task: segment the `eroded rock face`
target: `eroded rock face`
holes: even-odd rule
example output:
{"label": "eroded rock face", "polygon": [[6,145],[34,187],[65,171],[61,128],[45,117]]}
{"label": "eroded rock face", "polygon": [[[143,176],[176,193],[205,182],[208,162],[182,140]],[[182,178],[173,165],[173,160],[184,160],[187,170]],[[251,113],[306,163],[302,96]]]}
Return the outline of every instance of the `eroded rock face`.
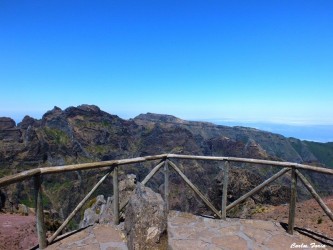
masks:
{"label": "eroded rock face", "polygon": [[161,239],[166,232],[166,226],[167,222],[166,213],[164,207],[164,203],[161,195],[154,192],[149,188],[144,186],[139,182],[134,193],[131,197],[125,212],[125,231],[127,235],[129,249],[162,249]]}
{"label": "eroded rock face", "polygon": [[[133,174],[129,174],[124,176],[120,176],[119,187],[119,202],[121,208],[125,203],[127,203],[134,190],[136,186],[136,176]],[[108,223],[113,221],[113,206],[114,208],[113,201],[113,196],[107,198],[107,201],[105,206],[101,213],[99,220],[100,223]],[[124,218],[124,214],[121,213],[120,216]]]}
{"label": "eroded rock face", "polygon": [[14,120],[10,118],[6,117],[0,117],[0,130],[4,130],[14,128],[15,126],[16,125]]}
{"label": "eroded rock face", "polygon": [[[284,160],[294,162],[307,162],[317,164],[321,161],[309,143],[254,129],[239,127],[229,127],[200,122],[185,121],[171,116],[152,114],[141,115],[129,120],[124,120],[114,115],[109,114],[92,105],[83,105],[76,107],[70,107],[63,110],[57,107],[45,114],[42,119],[37,120],[27,116],[16,127],[14,120],[7,118],[0,118],[0,177],[22,171],[39,167],[81,163],[93,161],[121,159],[165,153],[172,153],[217,156],[229,156],[278,160]],[[74,173],[69,172],[58,176],[54,175],[44,176],[49,189],[57,191],[49,196],[52,207],[68,215],[94,184],[95,178],[85,179],[92,174],[86,171],[79,171]],[[191,192],[177,175],[170,175],[170,208],[201,214],[207,214],[210,210]],[[207,196],[213,180],[219,171],[219,167],[213,162],[202,161],[195,163],[180,160],[176,162],[187,177]],[[271,204],[279,204],[287,192],[281,192],[280,186],[286,186],[285,191],[289,186],[289,180],[278,179],[270,189],[265,191],[263,197],[254,197],[256,202],[263,202]],[[27,199],[34,200],[29,191],[29,182],[23,182],[22,184],[3,189],[9,200],[16,200],[20,202]],[[319,186],[329,194],[332,180],[329,176],[311,173],[310,180],[315,186]],[[124,168],[124,173],[135,173],[138,177],[142,181],[154,164],[138,164]],[[163,193],[163,175],[156,175],[149,183],[150,187]],[[260,167],[255,170],[258,175],[266,178],[273,173],[267,173],[267,168]],[[235,187],[234,193],[239,193],[239,186],[243,190],[245,186],[250,189],[253,187],[246,182]],[[317,144],[325,149],[328,154],[332,152],[330,144]],[[105,189],[101,192],[105,195],[110,195],[110,190]],[[216,203],[219,209],[220,203],[220,193]],[[245,178],[236,179],[240,184]],[[111,208],[112,199],[107,201]],[[106,184],[112,186],[111,179]],[[102,175],[96,171],[96,176]],[[215,197],[209,197],[212,201]]]}
{"label": "eroded rock face", "polygon": [[82,221],[80,223],[80,228],[83,228],[93,224],[99,222],[99,220],[101,212],[105,209],[105,206],[106,202],[103,195],[100,195],[96,197],[96,202],[92,204],[92,206],[86,209],[84,213],[84,217]]}
{"label": "eroded rock face", "polygon": [[[91,207],[87,208],[84,213],[84,217],[80,224],[80,228],[83,228],[89,225],[96,223],[113,223],[113,207],[114,209],[113,200],[113,196],[109,197],[105,200],[103,194],[96,197],[95,202],[91,204]],[[128,201],[134,190],[136,186],[136,176],[133,174],[129,174],[124,176],[120,176],[119,187],[119,199],[120,207]],[[123,214],[119,215],[122,216]]]}

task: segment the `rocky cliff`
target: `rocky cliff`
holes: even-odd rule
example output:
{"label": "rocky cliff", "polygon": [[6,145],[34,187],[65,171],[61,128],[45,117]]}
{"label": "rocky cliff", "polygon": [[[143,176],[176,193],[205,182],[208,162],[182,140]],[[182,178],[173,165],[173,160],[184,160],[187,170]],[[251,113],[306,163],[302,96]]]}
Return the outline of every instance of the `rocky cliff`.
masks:
{"label": "rocky cliff", "polygon": [[[175,153],[201,155],[208,155],[231,156],[290,161],[329,167],[333,168],[333,144],[307,142],[292,138],[286,138],[280,135],[251,128],[222,126],[204,122],[196,122],[186,121],[169,115],[143,114],[129,120],[122,119],[117,116],[109,114],[92,105],[82,105],[77,107],[70,107],[64,110],[57,107],[45,113],[41,120],[37,120],[27,116],[17,126],[11,118],[0,118],[0,177],[39,166],[51,166],[85,162],[125,158],[166,153]],[[67,215],[74,207],[100,175],[99,171],[79,171],[65,174],[45,176],[44,181],[45,203],[46,208],[54,208],[59,211],[60,217]],[[216,163],[177,161],[178,165],[199,188],[219,205],[220,187],[218,178],[221,166]],[[171,178],[171,205],[175,209],[205,213],[207,209],[187,187],[176,174],[172,173]],[[240,175],[249,177],[241,179],[249,187],[255,185],[276,171],[276,169],[251,166],[247,164],[235,164],[232,170],[235,176]],[[24,203],[32,206],[31,187],[32,183],[28,181],[22,184],[17,184],[5,189],[8,200],[14,203]],[[264,202],[273,204],[284,203],[288,198],[283,191],[289,184],[288,179],[281,179],[271,191],[265,191],[271,198],[259,198]],[[328,194],[332,192],[331,187],[332,179],[324,175],[306,173],[322,194]],[[134,173],[140,182],[153,166],[153,162],[122,168],[123,173]],[[162,175],[157,175],[148,185],[155,190],[163,190],[162,182]],[[110,192],[111,180],[100,187],[100,194]],[[230,185],[236,188],[240,179],[234,178]],[[240,189],[232,194],[235,198],[245,192]]]}

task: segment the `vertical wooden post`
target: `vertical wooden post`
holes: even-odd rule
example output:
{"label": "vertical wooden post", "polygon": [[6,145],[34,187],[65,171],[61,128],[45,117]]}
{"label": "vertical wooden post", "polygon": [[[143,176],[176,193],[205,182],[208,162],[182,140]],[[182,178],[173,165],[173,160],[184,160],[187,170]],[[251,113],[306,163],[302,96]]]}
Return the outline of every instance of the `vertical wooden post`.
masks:
{"label": "vertical wooden post", "polygon": [[297,178],[296,171],[295,167],[292,168],[291,179],[291,192],[290,199],[289,212],[288,229],[288,233],[292,235],[294,230],[295,218],[296,196],[297,198]]}
{"label": "vertical wooden post", "polygon": [[222,205],[221,207],[222,211],[221,210],[222,215],[222,219],[225,220],[226,218],[226,211],[227,201],[228,181],[229,163],[230,162],[226,161],[223,168],[224,172],[223,184],[222,197]]}
{"label": "vertical wooden post", "polygon": [[167,159],[164,163],[164,188],[165,210],[167,214],[169,211],[169,171]]}
{"label": "vertical wooden post", "polygon": [[119,196],[118,179],[118,166],[116,166],[113,171],[113,187],[114,195],[113,193],[114,199],[113,198],[114,207],[114,224],[117,225],[119,224]]}
{"label": "vertical wooden post", "polygon": [[38,174],[34,176],[35,196],[36,221],[37,227],[37,231],[39,247],[40,249],[44,249],[48,246],[47,245],[44,220],[43,209],[42,197],[41,182],[41,176],[42,175]]}

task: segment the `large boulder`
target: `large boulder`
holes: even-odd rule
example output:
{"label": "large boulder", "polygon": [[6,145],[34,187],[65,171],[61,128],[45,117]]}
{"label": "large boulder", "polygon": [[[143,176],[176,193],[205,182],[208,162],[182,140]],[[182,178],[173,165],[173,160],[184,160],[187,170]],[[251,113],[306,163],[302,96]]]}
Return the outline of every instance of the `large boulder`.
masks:
{"label": "large boulder", "polygon": [[[119,181],[119,201],[120,207],[122,207],[127,203],[131,196],[136,186],[136,176],[133,174],[126,174],[128,175],[124,175],[120,176]],[[113,221],[113,207],[114,209],[113,200],[113,196],[107,198],[106,204],[100,215],[99,220],[100,223],[109,223]],[[124,218],[124,214],[121,213],[120,216]]]}
{"label": "large boulder", "polygon": [[164,202],[160,194],[155,193],[149,188],[144,186],[140,183],[138,183],[134,193],[130,199],[125,212],[125,230],[128,242],[127,243],[129,249],[166,249],[163,238],[166,237],[166,232],[167,220],[164,206]]}

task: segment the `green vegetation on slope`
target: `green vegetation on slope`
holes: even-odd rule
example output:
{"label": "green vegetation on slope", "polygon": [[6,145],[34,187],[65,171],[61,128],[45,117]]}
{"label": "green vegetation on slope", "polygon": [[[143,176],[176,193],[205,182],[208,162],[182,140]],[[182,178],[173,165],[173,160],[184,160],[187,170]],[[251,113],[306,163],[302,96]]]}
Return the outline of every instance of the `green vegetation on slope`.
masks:
{"label": "green vegetation on slope", "polygon": [[326,143],[321,143],[308,141],[304,141],[307,145],[311,151],[316,157],[316,158],[320,159],[323,164],[324,164],[328,167],[333,168],[333,144],[332,142]]}
{"label": "green vegetation on slope", "polygon": [[66,144],[70,142],[70,139],[66,133],[61,130],[53,128],[48,127],[44,127],[43,129],[45,133],[50,139],[54,140],[57,144],[61,144],[62,145]]}

